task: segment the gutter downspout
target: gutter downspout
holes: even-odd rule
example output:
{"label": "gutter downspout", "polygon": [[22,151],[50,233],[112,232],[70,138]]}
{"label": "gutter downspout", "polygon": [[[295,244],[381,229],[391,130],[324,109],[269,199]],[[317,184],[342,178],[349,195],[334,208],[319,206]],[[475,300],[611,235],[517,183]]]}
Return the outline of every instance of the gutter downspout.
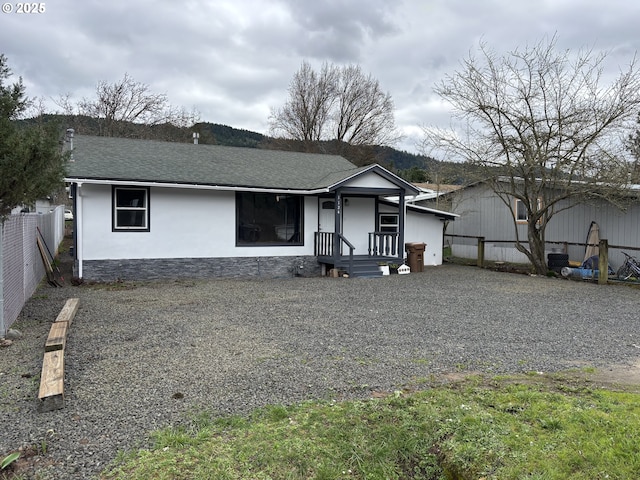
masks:
{"label": "gutter downspout", "polygon": [[73,183],[74,191],[74,202],[75,206],[74,225],[74,252],[75,260],[77,260],[77,277],[81,280],[83,277],[83,252],[82,217],[83,219],[82,210],[83,210],[82,206],[83,204],[81,196],[81,183]]}

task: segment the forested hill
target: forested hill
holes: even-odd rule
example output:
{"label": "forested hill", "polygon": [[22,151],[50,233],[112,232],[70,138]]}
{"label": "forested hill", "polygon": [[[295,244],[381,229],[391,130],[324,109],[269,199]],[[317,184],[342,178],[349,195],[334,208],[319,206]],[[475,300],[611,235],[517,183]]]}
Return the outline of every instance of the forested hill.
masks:
{"label": "forested hill", "polygon": [[[259,133],[215,123],[203,122],[197,123],[190,127],[179,127],[169,124],[154,125],[152,126],[127,122],[114,122],[106,126],[104,120],[85,116],[46,115],[33,119],[20,120],[19,123],[31,125],[38,122],[57,121],[63,129],[73,128],[77,134],[118,136],[123,137],[182,142],[193,142],[193,133],[199,133],[198,143],[254,148],[280,149],[298,151],[309,151],[300,142],[277,139]],[[417,182],[432,182],[461,184],[467,180],[464,165],[450,162],[441,162],[431,158],[388,147],[359,147],[331,142],[322,142],[316,146],[314,151],[341,155],[357,165],[380,164],[410,181]]]}

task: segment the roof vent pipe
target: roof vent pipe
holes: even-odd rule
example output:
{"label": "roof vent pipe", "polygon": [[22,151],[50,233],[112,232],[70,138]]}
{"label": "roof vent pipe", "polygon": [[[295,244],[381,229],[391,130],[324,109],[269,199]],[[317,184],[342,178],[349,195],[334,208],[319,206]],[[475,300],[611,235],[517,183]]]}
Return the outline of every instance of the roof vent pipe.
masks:
{"label": "roof vent pipe", "polygon": [[66,131],[66,138],[69,143],[70,158],[69,159],[70,163],[75,161],[73,157],[73,147],[74,129],[69,127]]}

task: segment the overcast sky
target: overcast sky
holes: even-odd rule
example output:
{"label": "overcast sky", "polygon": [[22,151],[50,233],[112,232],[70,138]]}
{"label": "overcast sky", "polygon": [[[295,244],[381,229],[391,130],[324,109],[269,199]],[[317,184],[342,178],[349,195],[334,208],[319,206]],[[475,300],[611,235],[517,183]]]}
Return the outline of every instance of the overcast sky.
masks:
{"label": "overcast sky", "polygon": [[360,65],[363,71],[378,79],[383,89],[391,94],[396,106],[396,122],[406,139],[396,147],[415,152],[415,141],[420,138],[420,125],[449,125],[450,112],[433,93],[433,86],[447,74],[460,69],[460,62],[484,40],[493,51],[505,52],[534,43],[557,34],[559,47],[574,50],[587,47],[608,52],[607,64],[613,74],[628,65],[640,45],[640,2],[633,0],[401,0],[125,0],[54,0],[43,2],[43,13],[17,13],[19,2],[0,0],[4,14],[0,12],[0,53],[4,53],[14,74],[22,76],[29,97],[56,98],[67,93],[75,100],[94,96],[97,81],[116,82],[126,74],[148,85],[153,93],[165,93],[172,105],[199,111],[201,120],[268,134],[269,109],[285,104],[289,83],[304,59],[319,68],[323,62]]}

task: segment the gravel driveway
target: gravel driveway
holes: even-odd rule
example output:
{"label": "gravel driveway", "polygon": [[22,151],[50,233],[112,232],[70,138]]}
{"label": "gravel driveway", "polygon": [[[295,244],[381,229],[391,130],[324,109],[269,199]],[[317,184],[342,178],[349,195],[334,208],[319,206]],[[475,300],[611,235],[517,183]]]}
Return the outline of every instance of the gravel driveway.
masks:
{"label": "gravel driveway", "polygon": [[[529,371],[547,372],[588,365],[607,370],[611,365],[635,366],[640,355],[640,332],[638,314],[640,291],[622,286],[603,286],[566,280],[494,272],[470,267],[446,265],[415,274],[371,279],[296,278],[272,280],[176,281],[55,288],[44,285],[27,304],[15,326],[25,335],[9,347],[0,349],[0,457],[21,447],[41,452],[21,465],[26,478],[95,478],[119,451],[148,445],[148,432],[164,426],[187,423],[194,413],[205,410],[216,415],[247,412],[264,404],[297,402],[309,398],[338,399],[369,397],[374,391],[388,391],[408,386],[419,386],[435,376],[455,371],[478,371],[492,374]],[[80,307],[70,331],[66,352],[65,409],[47,413],[37,413],[37,394],[44,342],[51,323],[68,297],[80,297]]]}

